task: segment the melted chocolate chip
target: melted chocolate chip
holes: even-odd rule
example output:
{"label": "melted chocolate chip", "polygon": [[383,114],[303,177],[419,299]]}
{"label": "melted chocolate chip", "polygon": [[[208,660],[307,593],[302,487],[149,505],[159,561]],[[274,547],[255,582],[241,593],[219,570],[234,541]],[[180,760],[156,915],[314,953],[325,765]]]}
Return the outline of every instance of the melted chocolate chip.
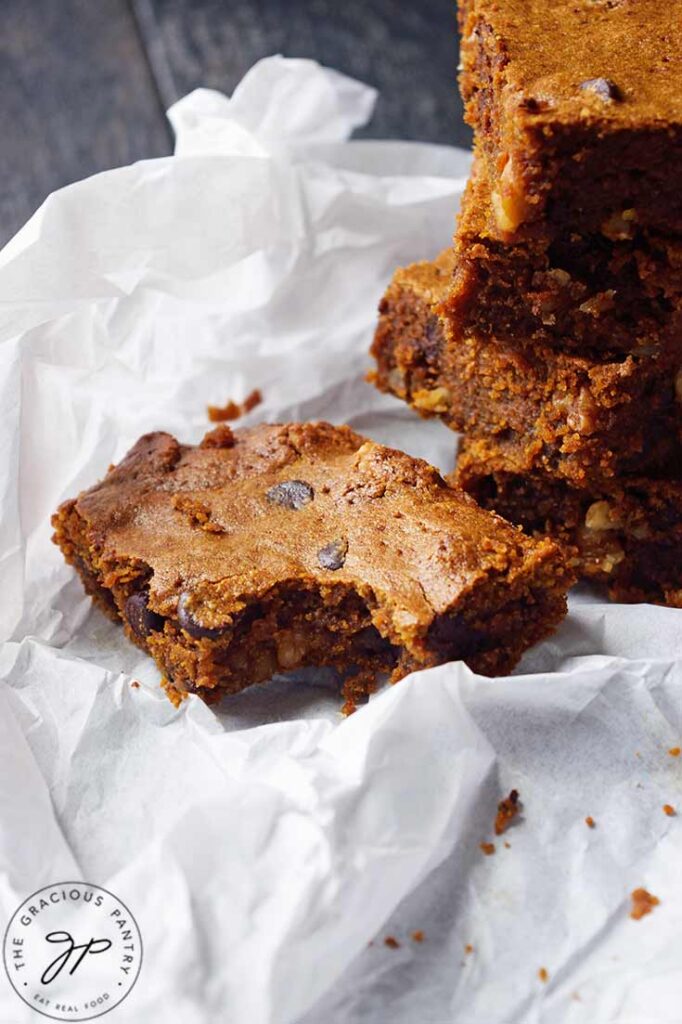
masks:
{"label": "melted chocolate chip", "polygon": [[427,366],[433,368],[437,366],[442,353],[444,339],[442,326],[438,317],[432,316],[427,320],[422,344],[423,352],[423,360]]}
{"label": "melted chocolate chip", "polygon": [[580,90],[592,92],[605,101],[620,101],[622,97],[621,91],[615,83],[608,79],[600,77],[583,81],[580,85]]}
{"label": "melted chocolate chip", "polygon": [[378,630],[373,626],[368,626],[356,634],[354,638],[354,643],[364,654],[369,655],[387,654],[391,646],[388,640],[382,637]]}
{"label": "melted chocolate chip", "polygon": [[145,591],[134,593],[127,598],[124,610],[125,616],[132,630],[139,638],[143,639],[149,636],[152,631],[162,631],[164,623],[163,617],[148,608],[148,595]]}
{"label": "melted chocolate chip", "polygon": [[273,486],[266,493],[266,497],[269,502],[293,510],[299,510],[314,499],[314,489],[309,483],[299,480],[288,480]]}
{"label": "melted chocolate chip", "polygon": [[480,633],[472,628],[458,612],[436,617],[429,630],[428,635],[429,646],[434,653],[445,660],[463,659],[472,655],[481,649],[482,637]]}
{"label": "melted chocolate chip", "polygon": [[340,569],[344,565],[348,548],[348,541],[344,538],[339,538],[322,547],[317,553],[317,558],[318,562],[321,567],[332,571]]}
{"label": "melted chocolate chip", "polygon": [[196,639],[215,639],[221,636],[225,631],[224,627],[209,628],[201,625],[193,616],[188,607],[190,595],[184,591],[180,596],[177,607],[177,617],[178,623],[182,629],[192,637]]}

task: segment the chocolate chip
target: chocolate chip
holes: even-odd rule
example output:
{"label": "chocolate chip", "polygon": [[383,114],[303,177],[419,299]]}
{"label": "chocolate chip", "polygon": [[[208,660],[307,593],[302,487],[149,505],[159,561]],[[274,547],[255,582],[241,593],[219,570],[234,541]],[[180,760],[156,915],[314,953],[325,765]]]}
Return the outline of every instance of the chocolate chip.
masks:
{"label": "chocolate chip", "polygon": [[266,493],[267,500],[272,503],[288,509],[299,510],[314,499],[314,491],[311,485],[304,481],[298,480],[288,480],[273,486]]}
{"label": "chocolate chip", "polygon": [[580,90],[592,92],[605,101],[620,101],[622,97],[621,91],[615,83],[608,79],[600,77],[583,81],[580,85]]}
{"label": "chocolate chip", "polygon": [[320,549],[317,554],[318,563],[321,567],[332,571],[337,570],[343,567],[348,549],[348,541],[344,538],[340,538],[331,542]]}
{"label": "chocolate chip", "polygon": [[429,645],[432,651],[440,657],[446,660],[463,659],[479,651],[481,647],[482,637],[480,633],[472,628],[459,613],[452,613],[436,617],[429,630],[428,637]]}
{"label": "chocolate chip", "polygon": [[225,627],[217,627],[211,628],[203,626],[196,620],[188,607],[190,595],[184,591],[180,596],[177,607],[177,617],[178,623],[182,629],[192,637],[196,639],[215,639],[221,636],[225,631]]}
{"label": "chocolate chip", "polygon": [[359,650],[366,655],[387,654],[390,647],[389,643],[379,632],[374,626],[368,626],[357,633],[354,637],[354,643]]}
{"label": "chocolate chip", "polygon": [[163,617],[148,608],[148,593],[144,591],[131,594],[126,600],[124,610],[125,616],[132,630],[139,638],[143,639],[149,636],[152,631],[162,631],[164,623]]}
{"label": "chocolate chip", "polygon": [[444,339],[443,330],[439,317],[429,317],[426,323],[422,348],[424,361],[429,367],[433,367],[437,366],[442,354]]}

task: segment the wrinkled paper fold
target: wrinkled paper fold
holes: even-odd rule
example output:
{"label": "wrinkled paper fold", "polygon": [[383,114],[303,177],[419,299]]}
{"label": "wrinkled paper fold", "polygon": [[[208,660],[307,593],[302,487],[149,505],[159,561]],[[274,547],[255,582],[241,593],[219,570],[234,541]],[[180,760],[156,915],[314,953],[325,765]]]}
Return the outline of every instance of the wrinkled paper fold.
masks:
{"label": "wrinkled paper fold", "polygon": [[[0,451],[2,601],[0,605],[0,928],[28,894],[49,883],[78,877],[113,890],[135,913],[146,950],[139,982],[115,1012],[116,1021],[251,1024],[442,1024],[679,1021],[682,963],[676,943],[682,917],[681,834],[677,818],[662,814],[663,802],[682,806],[682,763],[667,751],[682,742],[682,635],[678,610],[618,607],[579,592],[558,635],[529,653],[512,679],[483,680],[458,663],[415,675],[376,695],[350,719],[341,719],[336,685],[326,671],[273,680],[209,709],[193,696],[175,710],[159,690],[157,670],[90,603],[50,539],[49,517],[60,501],[94,482],[146,430],[165,429],[192,443],[207,430],[206,407],[261,389],[265,401],[244,421],[327,418],[451,469],[456,438],[438,423],[423,421],[364,382],[377,303],[396,265],[431,257],[449,242],[471,157],[463,152],[424,144],[349,142],[352,131],[371,117],[374,90],[308,61],[275,58],[257,63],[230,98],[200,89],[171,108],[177,154],[97,175],[53,194],[0,255]],[[520,789],[524,813],[487,858],[478,845],[490,840],[497,801],[512,787]],[[34,1019],[0,973],[0,1022],[11,1024]],[[637,923],[628,918],[628,892],[643,884],[662,901],[653,914]]]}

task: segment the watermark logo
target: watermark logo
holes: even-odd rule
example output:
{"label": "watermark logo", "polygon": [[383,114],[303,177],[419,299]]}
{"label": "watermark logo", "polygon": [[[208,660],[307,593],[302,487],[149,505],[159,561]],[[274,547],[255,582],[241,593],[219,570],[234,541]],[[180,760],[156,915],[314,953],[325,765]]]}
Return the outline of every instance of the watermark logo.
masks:
{"label": "watermark logo", "polygon": [[114,1009],[128,995],[138,978],[142,961],[142,941],[137,923],[128,909],[114,894],[98,886],[79,882],[62,882],[39,890],[23,902],[13,915],[5,932],[3,947],[4,966],[15,992],[32,1009],[53,1020],[74,1022],[90,1020]]}

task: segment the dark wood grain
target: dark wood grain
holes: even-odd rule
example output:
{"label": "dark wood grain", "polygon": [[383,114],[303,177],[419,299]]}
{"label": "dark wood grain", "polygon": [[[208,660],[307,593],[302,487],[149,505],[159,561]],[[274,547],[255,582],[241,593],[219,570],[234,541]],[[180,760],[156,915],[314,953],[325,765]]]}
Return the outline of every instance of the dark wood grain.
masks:
{"label": "dark wood grain", "polygon": [[453,0],[344,0],[38,0],[0,0],[0,244],[6,242],[52,190],[103,169],[171,152],[172,142],[164,109],[191,89],[204,85],[230,93],[254,61],[273,53],[312,58],[376,86],[380,92],[375,118],[363,135],[470,145],[456,88],[457,42]]}
{"label": "dark wood grain", "polygon": [[259,58],[278,52],[286,56],[313,58],[379,88],[380,96],[373,124],[361,134],[377,137],[404,138],[470,146],[470,134],[464,125],[456,81],[458,54],[454,0],[344,0],[132,0],[160,90],[167,105],[197,86],[208,86],[230,93],[248,68]]}
{"label": "dark wood grain", "polygon": [[170,152],[171,140],[157,89],[127,0],[1,0],[0,11],[0,243],[8,239],[53,189],[103,169]]}

